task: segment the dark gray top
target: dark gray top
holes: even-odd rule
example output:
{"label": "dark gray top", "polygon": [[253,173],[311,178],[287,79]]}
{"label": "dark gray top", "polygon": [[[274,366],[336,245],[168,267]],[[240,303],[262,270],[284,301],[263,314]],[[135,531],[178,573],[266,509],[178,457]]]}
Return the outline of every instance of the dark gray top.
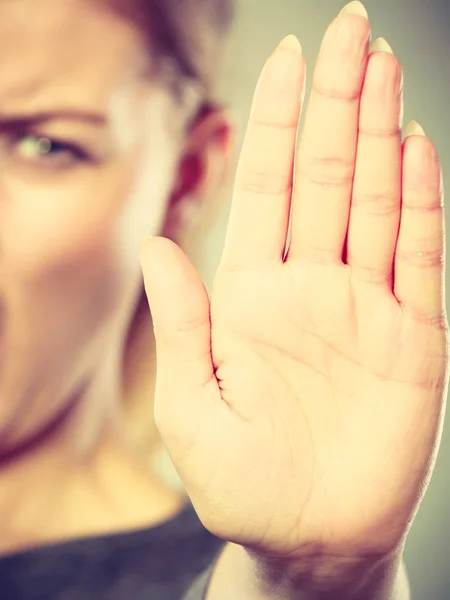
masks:
{"label": "dark gray top", "polygon": [[225,543],[210,534],[201,524],[192,506],[188,505],[181,513],[171,520],[149,529],[117,534],[79,539],[18,552],[0,558],[0,600],[203,600],[208,583],[210,568]]}

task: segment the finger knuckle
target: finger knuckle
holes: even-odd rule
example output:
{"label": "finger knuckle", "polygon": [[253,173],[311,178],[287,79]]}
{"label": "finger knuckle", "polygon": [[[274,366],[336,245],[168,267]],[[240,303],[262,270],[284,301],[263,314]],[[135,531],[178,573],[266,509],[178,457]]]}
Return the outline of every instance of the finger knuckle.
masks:
{"label": "finger knuckle", "polygon": [[366,190],[365,191],[354,188],[352,196],[351,205],[352,209],[360,210],[361,209],[371,216],[390,216],[399,212],[400,210],[400,194],[396,194],[391,192],[378,192]]}
{"label": "finger knuckle", "polygon": [[364,265],[360,263],[356,263],[352,256],[349,253],[348,262],[351,266],[352,271],[357,278],[361,281],[372,284],[377,285],[390,284],[391,274],[385,270],[368,265]]}
{"label": "finger knuckle", "polygon": [[341,85],[336,84],[332,86],[323,84],[316,78],[314,81],[312,88],[312,94],[324,98],[325,101],[339,102],[345,104],[353,105],[360,101],[360,80],[356,78],[345,90]]}
{"label": "finger knuckle", "polygon": [[403,311],[413,321],[419,324],[429,326],[439,331],[446,332],[448,329],[448,322],[445,310],[441,310],[434,313],[430,311],[427,311],[422,308],[415,307],[405,303],[400,303]]}
{"label": "finger knuckle", "polygon": [[298,125],[298,120],[296,119],[283,118],[281,117],[277,119],[272,118],[266,118],[253,116],[250,120],[251,125],[260,129],[264,130],[268,130],[268,132],[282,132],[286,131],[290,132],[297,129]]}
{"label": "finger knuckle", "polygon": [[299,175],[312,183],[325,187],[346,187],[351,185],[353,181],[354,171],[354,161],[335,155],[325,155],[319,156],[303,157],[299,165]]}
{"label": "finger knuckle", "polygon": [[427,249],[422,248],[406,249],[398,248],[396,254],[396,261],[406,263],[416,268],[425,269],[436,268],[441,269],[444,267],[445,259],[443,247]]}
{"label": "finger knuckle", "polygon": [[278,173],[268,170],[246,169],[240,176],[238,179],[238,188],[242,191],[258,195],[283,195],[289,193],[292,187],[291,177],[285,174]]}

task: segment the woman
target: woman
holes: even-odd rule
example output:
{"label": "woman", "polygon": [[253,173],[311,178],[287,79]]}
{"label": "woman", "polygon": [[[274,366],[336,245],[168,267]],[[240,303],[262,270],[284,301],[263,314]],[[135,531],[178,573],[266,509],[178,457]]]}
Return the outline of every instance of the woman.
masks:
{"label": "woman", "polygon": [[198,275],[176,245],[160,237],[142,244],[142,261],[146,290],[152,309],[158,359],[155,412],[159,428],[195,509],[149,470],[123,431],[122,365],[137,391],[136,350],[151,341],[137,245],[144,235],[177,238],[203,195],[219,179],[228,152],[231,129],[223,112],[211,103],[212,76],[228,21],[228,3],[221,1],[155,2],[17,0],[0,5],[2,177],[1,232],[2,313],[1,409],[1,493],[2,523],[0,574],[1,598],[181,598],[184,594],[211,599],[294,598],[408,598],[401,558],[406,535],[431,470],[441,424],[446,380],[446,329],[442,293],[442,215],[439,166],[432,144],[421,134],[401,143],[401,68],[385,42],[377,41],[369,54],[370,27],[363,5],[352,1],[330,25],[321,49],[297,159],[290,245],[286,240],[291,201],[294,149],[306,69],[297,40],[288,36],[266,64],[259,82],[238,170],[227,242],[210,303]]}

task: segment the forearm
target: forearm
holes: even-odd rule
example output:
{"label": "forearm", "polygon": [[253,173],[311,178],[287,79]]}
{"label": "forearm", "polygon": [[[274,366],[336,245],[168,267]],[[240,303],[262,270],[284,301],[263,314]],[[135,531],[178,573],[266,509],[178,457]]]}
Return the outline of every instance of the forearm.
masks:
{"label": "forearm", "polygon": [[335,563],[328,569],[325,565],[317,572],[314,583],[304,573],[297,577],[278,568],[268,569],[252,558],[242,547],[232,544],[228,544],[218,561],[214,570],[207,595],[207,600],[275,600],[410,600],[410,594],[406,571],[401,555],[386,559],[362,570],[350,569],[346,575],[340,576]]}

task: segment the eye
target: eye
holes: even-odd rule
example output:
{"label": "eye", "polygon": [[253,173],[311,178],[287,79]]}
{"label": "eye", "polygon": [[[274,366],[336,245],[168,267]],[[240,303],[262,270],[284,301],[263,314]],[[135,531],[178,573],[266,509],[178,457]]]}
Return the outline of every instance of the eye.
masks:
{"label": "eye", "polygon": [[46,137],[42,137],[31,135],[27,135],[21,137],[16,140],[16,148],[18,153],[22,158],[31,160],[46,156],[51,156],[65,154],[65,153],[70,154],[75,157],[82,157],[82,152],[73,145],[62,142]]}
{"label": "eye", "polygon": [[46,166],[56,168],[61,167],[68,167],[80,162],[87,161],[89,158],[86,152],[74,144],[36,135],[28,134],[17,136],[10,141],[10,151],[20,160],[29,163],[35,163],[45,167]]}

